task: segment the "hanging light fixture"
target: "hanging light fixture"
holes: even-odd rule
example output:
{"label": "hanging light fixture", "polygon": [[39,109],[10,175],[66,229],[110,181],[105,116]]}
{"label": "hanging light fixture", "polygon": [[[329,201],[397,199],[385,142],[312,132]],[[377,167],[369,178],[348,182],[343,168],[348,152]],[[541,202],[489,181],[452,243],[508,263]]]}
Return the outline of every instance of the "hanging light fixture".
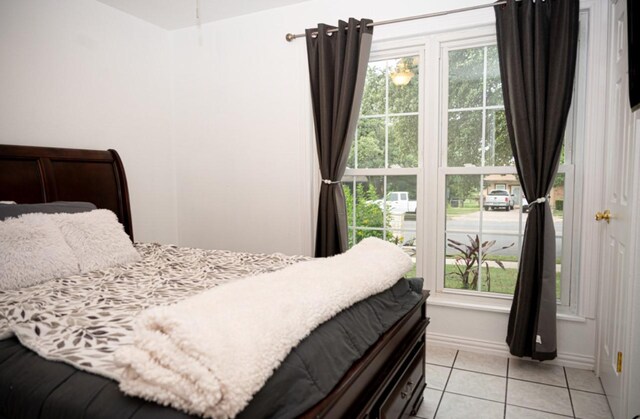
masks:
{"label": "hanging light fixture", "polygon": [[406,65],[402,60],[397,65],[395,71],[391,73],[391,79],[393,84],[397,86],[406,86],[411,80],[415,75]]}

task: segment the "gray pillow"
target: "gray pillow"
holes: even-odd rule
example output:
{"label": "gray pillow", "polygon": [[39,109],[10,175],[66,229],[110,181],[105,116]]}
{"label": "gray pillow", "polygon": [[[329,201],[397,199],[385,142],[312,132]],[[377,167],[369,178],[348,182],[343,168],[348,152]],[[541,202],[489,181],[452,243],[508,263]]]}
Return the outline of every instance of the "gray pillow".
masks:
{"label": "gray pillow", "polygon": [[33,213],[45,213],[49,214],[54,213],[73,213],[88,212],[98,208],[93,203],[86,202],[56,201],[50,203],[28,204],[0,204],[0,221],[4,220],[8,218],[17,217],[24,214]]}

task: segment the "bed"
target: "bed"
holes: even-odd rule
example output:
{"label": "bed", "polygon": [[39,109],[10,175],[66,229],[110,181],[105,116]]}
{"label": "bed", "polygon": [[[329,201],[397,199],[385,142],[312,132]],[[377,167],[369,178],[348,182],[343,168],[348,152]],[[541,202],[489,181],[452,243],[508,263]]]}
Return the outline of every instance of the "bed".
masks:
{"label": "bed", "polygon": [[[406,417],[415,412],[420,405],[425,384],[424,371],[425,353],[426,305],[428,292],[424,291],[417,302],[396,321],[354,362],[348,368],[328,394],[296,416],[311,418],[355,417],[382,418]],[[188,416],[181,412],[120,393],[116,383],[106,378],[78,370],[63,363],[45,360],[21,345],[15,338],[0,340],[0,418],[39,417],[102,417],[109,418],[132,417],[136,418],[153,417],[176,418]],[[59,201],[85,201],[113,211],[133,241],[133,232],[128,190],[124,168],[116,150],[103,151],[0,145],[0,200],[9,200],[21,203],[39,203]],[[266,384],[241,417],[256,417],[261,397],[269,402]],[[286,388],[287,381],[278,383],[280,389]],[[314,331],[308,339],[320,334]],[[313,340],[306,345],[315,346]],[[273,376],[278,377],[279,369]]]}

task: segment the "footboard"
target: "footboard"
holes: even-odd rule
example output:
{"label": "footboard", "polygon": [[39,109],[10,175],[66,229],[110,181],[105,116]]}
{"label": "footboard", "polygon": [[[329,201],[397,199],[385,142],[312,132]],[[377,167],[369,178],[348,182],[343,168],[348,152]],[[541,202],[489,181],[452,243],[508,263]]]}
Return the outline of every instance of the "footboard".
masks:
{"label": "footboard", "polygon": [[341,417],[374,419],[379,418],[395,418],[406,417],[415,412],[422,402],[422,394],[425,387],[425,356],[426,330],[429,320],[426,315],[426,302],[430,291],[424,291],[421,301],[380,338],[378,342],[351,368],[330,394],[304,414],[302,418],[330,418]]}

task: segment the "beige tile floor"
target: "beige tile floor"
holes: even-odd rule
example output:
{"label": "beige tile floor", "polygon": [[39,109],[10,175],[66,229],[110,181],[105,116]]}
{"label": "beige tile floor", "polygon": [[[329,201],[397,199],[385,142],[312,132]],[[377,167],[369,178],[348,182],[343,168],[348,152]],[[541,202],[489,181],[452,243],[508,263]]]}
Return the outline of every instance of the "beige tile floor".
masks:
{"label": "beige tile floor", "polygon": [[485,419],[539,419],[550,418],[613,419],[599,379],[590,371],[558,366],[549,364],[468,352],[429,344],[427,350],[426,380],[428,385],[424,392],[424,400],[415,418],[426,419],[465,419],[470,418]]}

